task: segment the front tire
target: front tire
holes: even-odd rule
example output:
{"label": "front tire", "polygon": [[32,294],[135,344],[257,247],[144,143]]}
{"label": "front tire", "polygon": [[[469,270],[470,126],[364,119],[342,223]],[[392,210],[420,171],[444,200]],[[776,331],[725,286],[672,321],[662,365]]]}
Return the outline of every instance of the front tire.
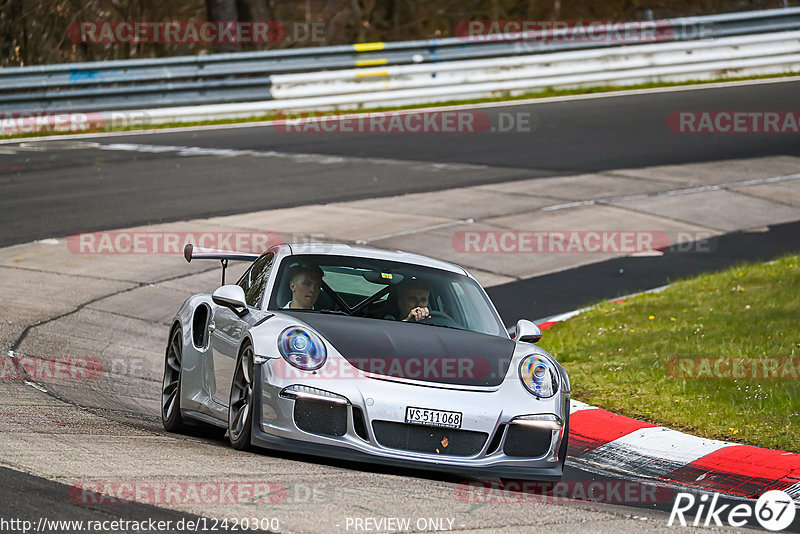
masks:
{"label": "front tire", "polygon": [[240,352],[237,362],[230,393],[228,416],[228,432],[230,441],[233,448],[239,450],[247,450],[251,448],[251,442],[253,415],[253,401],[254,353],[251,345],[246,343]]}
{"label": "front tire", "polygon": [[164,374],[162,384],[162,392],[161,413],[163,427],[169,432],[185,434],[188,430],[181,413],[180,406],[183,348],[181,328],[175,328],[172,333],[165,354]]}

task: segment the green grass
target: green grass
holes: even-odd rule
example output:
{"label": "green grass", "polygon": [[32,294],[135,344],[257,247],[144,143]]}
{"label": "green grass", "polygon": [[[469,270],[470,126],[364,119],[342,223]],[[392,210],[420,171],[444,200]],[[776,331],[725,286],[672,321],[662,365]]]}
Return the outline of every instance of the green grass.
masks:
{"label": "green grass", "polygon": [[555,355],[569,372],[574,398],[611,411],[701,436],[800,453],[800,376],[791,377],[786,368],[778,368],[785,378],[710,378],[706,367],[700,378],[673,377],[679,373],[666,371],[671,358],[724,357],[763,366],[767,358],[796,358],[794,370],[800,374],[800,255],[790,255],[768,263],[741,265],[725,271],[676,282],[663,292],[642,295],[617,303],[600,303],[578,316],[556,325],[547,332],[541,344]]}
{"label": "green grass", "polygon": [[[526,99],[615,92],[629,90],[712,84],[713,83],[780,78],[798,76],[800,73],[790,72],[791,73],[723,78],[708,80],[699,80],[683,82],[663,82],[621,86],[603,86],[568,89],[555,89],[551,88],[512,96],[507,94],[489,98],[456,100],[403,106],[354,109],[347,109],[325,112],[327,114],[373,113],[408,109],[421,109],[444,106],[510,102]],[[251,117],[183,122],[172,122],[160,124],[138,126],[94,128],[76,132],[67,131],[63,132],[48,131],[40,132],[30,132],[7,135],[0,135],[0,139],[30,138],[35,137],[67,135],[78,133],[99,133],[133,131],[194,126],[236,124],[273,120],[283,118],[281,113],[270,113]],[[290,109],[282,113],[290,113]]]}

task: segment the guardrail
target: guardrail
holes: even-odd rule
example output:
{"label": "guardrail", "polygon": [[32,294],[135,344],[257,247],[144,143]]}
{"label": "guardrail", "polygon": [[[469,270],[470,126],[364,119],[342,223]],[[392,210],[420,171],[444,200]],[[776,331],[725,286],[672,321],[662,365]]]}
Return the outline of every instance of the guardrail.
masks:
{"label": "guardrail", "polygon": [[657,44],[620,43],[611,38],[606,42],[546,40],[536,32],[474,40],[458,37],[437,40],[366,44],[230,54],[38,66],[0,69],[0,112],[30,113],[83,111],[145,110],[154,121],[185,120],[247,116],[282,109],[318,109],[415,103],[526,92],[540,88],[682,80],[800,71],[800,7],[697,17],[689,17],[652,22]]}

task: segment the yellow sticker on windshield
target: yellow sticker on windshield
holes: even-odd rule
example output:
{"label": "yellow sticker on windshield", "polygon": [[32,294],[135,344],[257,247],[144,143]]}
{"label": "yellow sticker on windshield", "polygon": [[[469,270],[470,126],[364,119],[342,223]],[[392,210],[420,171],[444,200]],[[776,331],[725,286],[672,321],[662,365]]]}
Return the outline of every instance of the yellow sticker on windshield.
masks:
{"label": "yellow sticker on windshield", "polygon": [[392,274],[388,273],[381,273],[381,277],[385,279],[392,279]]}

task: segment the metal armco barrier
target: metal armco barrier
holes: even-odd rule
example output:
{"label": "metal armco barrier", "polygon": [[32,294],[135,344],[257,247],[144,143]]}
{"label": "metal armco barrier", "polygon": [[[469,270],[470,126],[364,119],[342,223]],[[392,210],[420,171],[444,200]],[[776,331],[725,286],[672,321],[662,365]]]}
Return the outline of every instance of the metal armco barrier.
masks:
{"label": "metal armco barrier", "polygon": [[800,8],[779,9],[651,21],[658,42],[638,44],[582,40],[544,40],[536,33],[468,39],[464,36],[437,40],[363,44],[273,51],[38,66],[0,69],[0,113],[109,112],[124,110],[140,110],[153,122],[184,121],[252,116],[282,110],[302,110],[386,106],[523,93],[544,88],[631,84],[656,81],[679,81],[800,71]]}

